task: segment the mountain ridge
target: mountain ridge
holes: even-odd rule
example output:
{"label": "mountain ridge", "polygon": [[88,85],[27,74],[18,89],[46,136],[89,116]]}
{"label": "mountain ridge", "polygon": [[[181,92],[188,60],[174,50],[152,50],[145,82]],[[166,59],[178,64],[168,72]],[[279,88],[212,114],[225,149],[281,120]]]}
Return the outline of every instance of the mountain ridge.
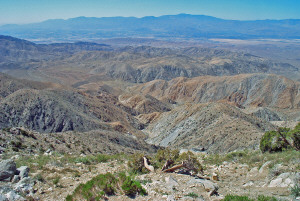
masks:
{"label": "mountain ridge", "polygon": [[[179,15],[165,15],[157,17],[151,16],[147,16],[139,18],[135,17],[104,17],[100,18],[92,17],[83,17],[71,18],[66,20],[60,19],[47,20],[42,22],[22,25],[6,25],[0,26],[0,34],[3,34],[30,39],[45,39],[49,38],[63,40],[77,40],[81,38],[91,39],[92,38],[104,38],[127,37],[144,37],[167,38],[242,38],[246,39],[257,38],[299,38],[300,34],[300,19],[270,20],[248,20],[244,21],[238,20],[229,20],[203,15],[177,14]],[[31,30],[35,30],[33,34]]]}

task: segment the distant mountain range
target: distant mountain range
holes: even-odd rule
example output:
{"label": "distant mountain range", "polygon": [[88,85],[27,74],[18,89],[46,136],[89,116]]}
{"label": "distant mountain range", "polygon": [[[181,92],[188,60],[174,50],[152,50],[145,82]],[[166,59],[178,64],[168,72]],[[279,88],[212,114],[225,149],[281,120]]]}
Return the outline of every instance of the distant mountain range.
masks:
{"label": "distant mountain range", "polygon": [[48,20],[40,23],[36,23],[21,25],[14,25],[12,24],[0,26],[0,34],[5,35],[10,35],[16,37],[34,40],[47,40],[51,39],[52,41],[59,40],[70,41],[86,39],[112,38],[115,37],[142,37],[165,38],[182,38],[186,39],[207,38],[227,38],[250,39],[256,38],[291,39],[300,39],[300,19],[272,20],[261,20],[249,21],[227,20],[221,19],[209,16],[201,15],[180,14],[178,15],[166,15],[158,17],[150,16],[141,18],[131,17],[105,17],[101,18],[89,17],[78,17],[65,20],[61,19]]}

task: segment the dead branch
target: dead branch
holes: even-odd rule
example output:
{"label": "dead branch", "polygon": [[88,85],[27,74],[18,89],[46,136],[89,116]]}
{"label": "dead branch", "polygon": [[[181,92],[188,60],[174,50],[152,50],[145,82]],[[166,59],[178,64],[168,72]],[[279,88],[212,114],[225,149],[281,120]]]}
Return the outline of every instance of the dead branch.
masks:
{"label": "dead branch", "polygon": [[162,166],[162,171],[164,171],[164,170],[169,168],[171,164],[172,165],[174,162],[174,161],[170,159],[168,159],[165,163],[163,167]]}
{"label": "dead branch", "polygon": [[297,151],[299,151],[299,149],[293,144],[295,143],[290,143],[286,138],[282,132],[280,128],[277,130],[277,131],[282,138],[285,143],[292,147]]}
{"label": "dead branch", "polygon": [[174,172],[174,171],[183,167],[185,167],[185,163],[183,161],[182,164],[178,165],[176,165],[170,168],[163,171],[165,173],[170,172]]}

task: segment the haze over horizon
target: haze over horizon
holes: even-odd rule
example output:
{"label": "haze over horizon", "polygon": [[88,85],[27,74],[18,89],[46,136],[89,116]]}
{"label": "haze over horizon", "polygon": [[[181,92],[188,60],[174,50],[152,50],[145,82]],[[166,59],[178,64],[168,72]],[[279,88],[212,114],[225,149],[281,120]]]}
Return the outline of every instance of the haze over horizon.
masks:
{"label": "haze over horizon", "polygon": [[181,13],[186,13],[196,15],[206,15],[224,19],[243,20],[283,19],[300,19],[300,2],[296,0],[283,1],[279,0],[243,0],[245,1],[230,0],[226,1],[216,0],[207,1],[203,0],[185,0],[187,1],[178,0],[172,1],[166,0],[162,2],[157,0],[149,1],[130,0],[125,2],[120,0],[113,0],[109,1],[101,0],[89,0],[85,1],[75,0],[74,1],[66,0],[61,1],[55,0],[51,1],[45,0],[44,1],[30,0],[25,1],[19,0],[14,0],[8,1],[0,0],[1,5],[0,10],[0,25],[9,24],[22,24],[40,22],[50,19],[67,19],[81,16],[90,17],[113,17],[117,16],[130,17],[159,16],[164,15],[173,15]]}

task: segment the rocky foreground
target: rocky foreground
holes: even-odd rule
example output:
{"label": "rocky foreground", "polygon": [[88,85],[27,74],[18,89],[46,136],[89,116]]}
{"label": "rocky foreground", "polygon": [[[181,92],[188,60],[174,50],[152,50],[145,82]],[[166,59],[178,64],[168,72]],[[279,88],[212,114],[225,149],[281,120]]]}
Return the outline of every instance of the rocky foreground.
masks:
{"label": "rocky foreground", "polygon": [[[300,183],[299,164],[299,152],[291,151],[288,152],[276,154],[261,154],[257,152],[235,152],[222,156],[197,154],[197,157],[204,167],[204,171],[195,175],[185,174],[179,172],[169,173],[164,173],[159,170],[142,174],[135,175],[135,180],[141,183],[148,194],[144,196],[138,195],[129,197],[122,193],[118,193],[112,196],[103,197],[109,200],[153,200],[222,200],[227,194],[240,195],[246,195],[254,199],[259,195],[269,196],[281,200],[295,200],[300,199],[291,195],[291,189]],[[72,194],[78,185],[87,182],[99,174],[116,173],[121,171],[128,170],[128,161],[130,158],[123,156],[107,156],[108,158],[97,161],[90,156],[81,155],[83,156],[60,155],[51,151],[48,151],[41,155],[11,155],[11,159],[1,161],[0,166],[0,200],[65,200],[68,195]],[[28,166],[15,167],[22,164],[27,164]],[[10,156],[2,155],[2,158]]]}

